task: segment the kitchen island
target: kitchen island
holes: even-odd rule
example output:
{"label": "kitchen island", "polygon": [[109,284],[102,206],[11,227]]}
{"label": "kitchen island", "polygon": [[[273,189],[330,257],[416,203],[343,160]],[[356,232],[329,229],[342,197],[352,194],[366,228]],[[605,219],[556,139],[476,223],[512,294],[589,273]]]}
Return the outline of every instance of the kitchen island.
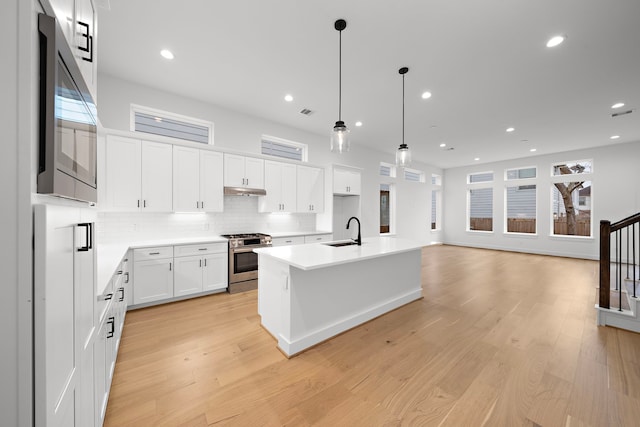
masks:
{"label": "kitchen island", "polygon": [[421,245],[413,241],[391,237],[364,238],[361,246],[354,245],[335,247],[325,243],[254,249],[259,255],[258,309],[263,327],[276,338],[280,350],[288,357],[296,354],[343,332],[422,297],[421,280]]}

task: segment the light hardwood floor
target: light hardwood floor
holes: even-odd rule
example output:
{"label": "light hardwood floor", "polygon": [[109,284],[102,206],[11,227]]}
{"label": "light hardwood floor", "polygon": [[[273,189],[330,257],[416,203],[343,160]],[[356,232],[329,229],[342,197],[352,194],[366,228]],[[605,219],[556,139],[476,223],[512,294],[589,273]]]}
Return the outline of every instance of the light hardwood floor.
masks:
{"label": "light hardwood floor", "polygon": [[609,327],[596,327],[594,307],[598,264],[591,261],[445,246],[423,248],[422,274],[424,298],[354,329],[289,360],[278,351],[274,339],[259,326],[256,291],[236,295],[222,294],[128,312],[107,410],[105,426],[305,426],[312,425],[345,426],[640,426],[640,335]]}

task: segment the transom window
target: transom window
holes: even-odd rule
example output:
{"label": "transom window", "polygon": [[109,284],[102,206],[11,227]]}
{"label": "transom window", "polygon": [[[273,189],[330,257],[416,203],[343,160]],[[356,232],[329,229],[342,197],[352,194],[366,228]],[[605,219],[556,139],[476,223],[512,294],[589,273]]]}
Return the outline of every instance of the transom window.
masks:
{"label": "transom window", "polygon": [[380,171],[380,176],[391,177],[396,177],[396,167],[393,165],[387,163],[381,162],[380,164],[380,168],[379,173]]}
{"label": "transom window", "polygon": [[492,182],[494,178],[493,177],[493,172],[482,172],[478,173],[468,174],[468,183]]}
{"label": "transom window", "polygon": [[505,179],[507,180],[528,179],[536,177],[536,167],[526,167],[528,168],[508,169],[505,172]]}
{"label": "transom window", "polygon": [[132,104],[131,107],[131,123],[130,127],[132,131],[146,133],[180,139],[203,144],[209,144],[213,145],[213,123],[211,122],[177,114]]}
{"label": "transom window", "polygon": [[265,155],[292,160],[306,162],[308,157],[308,145],[275,137],[266,135],[263,135],[261,139],[261,153]]}
{"label": "transom window", "polygon": [[419,182],[425,182],[424,172],[418,170],[406,168],[404,168],[404,178],[406,181]]}

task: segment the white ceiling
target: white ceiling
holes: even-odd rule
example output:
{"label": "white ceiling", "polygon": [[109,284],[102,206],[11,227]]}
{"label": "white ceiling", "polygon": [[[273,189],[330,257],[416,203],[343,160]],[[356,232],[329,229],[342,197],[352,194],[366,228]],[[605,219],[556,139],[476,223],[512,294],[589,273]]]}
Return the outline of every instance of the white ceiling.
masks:
{"label": "white ceiling", "polygon": [[[406,111],[405,138],[416,159],[445,168],[485,162],[640,140],[640,111],[613,119],[611,105],[621,100],[627,105],[620,110],[640,108],[640,0],[227,0],[110,0],[110,10],[99,8],[99,71],[326,136],[338,118],[338,33],[333,26],[336,19],[343,18],[349,24],[342,34],[343,119],[351,130],[352,142],[393,153],[402,139],[402,79],[397,70],[403,65],[411,68],[406,77]],[[547,48],[544,43],[555,34],[567,34],[567,41],[556,48]],[[169,62],[158,54],[163,47],[172,50],[176,58]],[[310,117],[298,113],[303,107],[315,111]],[[420,99],[425,89],[433,93],[431,100]],[[291,104],[282,100],[286,93],[295,96]],[[445,151],[438,146],[444,142],[455,150]],[[504,132],[510,125],[517,129],[511,133]],[[359,120],[365,124],[358,128],[353,124]]]}

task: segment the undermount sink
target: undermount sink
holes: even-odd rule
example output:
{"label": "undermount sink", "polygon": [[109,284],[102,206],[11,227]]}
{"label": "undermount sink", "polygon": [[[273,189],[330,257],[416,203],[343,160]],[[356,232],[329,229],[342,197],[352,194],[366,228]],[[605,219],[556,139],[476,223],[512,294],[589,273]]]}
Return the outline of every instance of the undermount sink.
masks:
{"label": "undermount sink", "polygon": [[343,242],[325,243],[325,245],[326,245],[334,247],[339,247],[346,246],[357,245],[357,242],[351,241],[341,241]]}

